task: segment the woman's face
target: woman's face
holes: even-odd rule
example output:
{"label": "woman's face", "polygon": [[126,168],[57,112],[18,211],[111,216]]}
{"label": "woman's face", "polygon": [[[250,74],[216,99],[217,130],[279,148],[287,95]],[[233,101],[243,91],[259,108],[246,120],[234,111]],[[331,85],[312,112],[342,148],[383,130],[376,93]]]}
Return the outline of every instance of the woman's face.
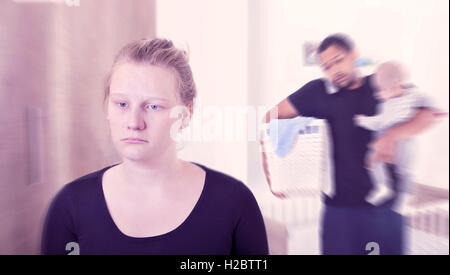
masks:
{"label": "woman's face", "polygon": [[134,161],[144,161],[161,157],[175,147],[175,142],[171,137],[171,128],[178,118],[170,116],[171,109],[180,104],[177,81],[173,71],[165,67],[125,62],[116,66],[111,77],[110,90],[108,102],[108,117],[113,143],[121,156]]}

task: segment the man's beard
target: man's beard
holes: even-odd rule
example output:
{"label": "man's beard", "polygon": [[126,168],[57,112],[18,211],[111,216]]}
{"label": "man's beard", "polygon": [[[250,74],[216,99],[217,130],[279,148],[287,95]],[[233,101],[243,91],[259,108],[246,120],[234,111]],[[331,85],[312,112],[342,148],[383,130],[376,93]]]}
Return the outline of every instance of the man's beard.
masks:
{"label": "man's beard", "polygon": [[356,79],[354,76],[350,76],[350,78],[347,84],[343,85],[343,86],[335,84],[335,86],[336,86],[341,89],[348,89],[353,85],[355,84],[357,80]]}
{"label": "man's beard", "polygon": [[348,89],[354,84],[355,84],[356,80],[352,77],[347,84],[348,85],[346,85],[343,87],[341,88]]}

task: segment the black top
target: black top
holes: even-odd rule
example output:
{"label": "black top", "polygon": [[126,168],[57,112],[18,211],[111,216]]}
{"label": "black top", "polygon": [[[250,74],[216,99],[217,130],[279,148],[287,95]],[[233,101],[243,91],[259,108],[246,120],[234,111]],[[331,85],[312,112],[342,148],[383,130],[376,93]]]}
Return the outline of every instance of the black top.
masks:
{"label": "black top", "polygon": [[102,186],[102,174],[112,165],[79,178],[65,185],[54,198],[49,208],[45,222],[43,232],[41,250],[41,254],[69,254],[71,249],[65,245],[74,241],[79,248],[79,254],[234,254],[268,254],[268,246],[264,221],[257,203],[251,191],[241,182],[229,176],[201,165],[196,164],[206,172],[205,182],[201,195],[189,216],[176,229],[158,236],[146,237],[130,237],[120,231],[110,215],[105,199]]}
{"label": "black top", "polygon": [[365,198],[373,187],[369,172],[365,167],[365,158],[369,148],[368,146],[372,139],[373,132],[354,124],[353,117],[358,114],[372,116],[376,114],[376,105],[379,103],[374,94],[374,90],[370,85],[370,76],[364,77],[364,84],[360,87],[353,90],[341,88],[335,93],[328,93],[323,79],[316,79],[306,84],[297,91],[289,96],[288,98],[301,116],[314,117],[321,119],[326,119],[329,125],[332,138],[334,173],[334,196],[330,197],[324,194],[325,204],[334,205],[350,206],[357,205],[367,205]]}

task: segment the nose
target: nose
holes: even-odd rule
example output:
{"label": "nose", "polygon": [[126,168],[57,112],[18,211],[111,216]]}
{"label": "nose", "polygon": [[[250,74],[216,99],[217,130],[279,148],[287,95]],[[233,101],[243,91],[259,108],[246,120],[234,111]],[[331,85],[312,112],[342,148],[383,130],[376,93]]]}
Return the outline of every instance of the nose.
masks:
{"label": "nose", "polygon": [[139,110],[135,110],[131,112],[130,113],[127,123],[127,128],[131,130],[141,130],[145,129],[146,125],[141,113]]}
{"label": "nose", "polygon": [[328,71],[328,75],[331,76],[332,79],[336,79],[334,78],[340,73],[336,70],[335,66],[332,66]]}
{"label": "nose", "polygon": [[334,79],[336,77],[340,74],[340,72],[339,68],[335,65],[334,65],[333,66],[332,65],[330,69],[330,73]]}

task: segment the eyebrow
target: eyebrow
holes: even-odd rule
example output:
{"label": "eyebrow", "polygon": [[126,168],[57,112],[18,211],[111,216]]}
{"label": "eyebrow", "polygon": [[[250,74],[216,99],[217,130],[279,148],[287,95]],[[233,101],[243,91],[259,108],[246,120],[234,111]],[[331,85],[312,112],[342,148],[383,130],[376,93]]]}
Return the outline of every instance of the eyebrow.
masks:
{"label": "eyebrow", "polygon": [[[154,100],[159,100],[167,102],[169,101],[168,99],[159,97],[150,97],[146,99],[145,100],[145,101]],[[114,93],[109,94],[112,96],[122,96],[126,97],[128,96],[127,94],[114,92]]]}
{"label": "eyebrow", "polygon": [[333,61],[339,58],[339,57],[343,57],[341,56],[344,54],[340,53],[338,54],[324,63],[320,64],[322,67],[326,66],[328,62],[329,63],[331,61]]}

